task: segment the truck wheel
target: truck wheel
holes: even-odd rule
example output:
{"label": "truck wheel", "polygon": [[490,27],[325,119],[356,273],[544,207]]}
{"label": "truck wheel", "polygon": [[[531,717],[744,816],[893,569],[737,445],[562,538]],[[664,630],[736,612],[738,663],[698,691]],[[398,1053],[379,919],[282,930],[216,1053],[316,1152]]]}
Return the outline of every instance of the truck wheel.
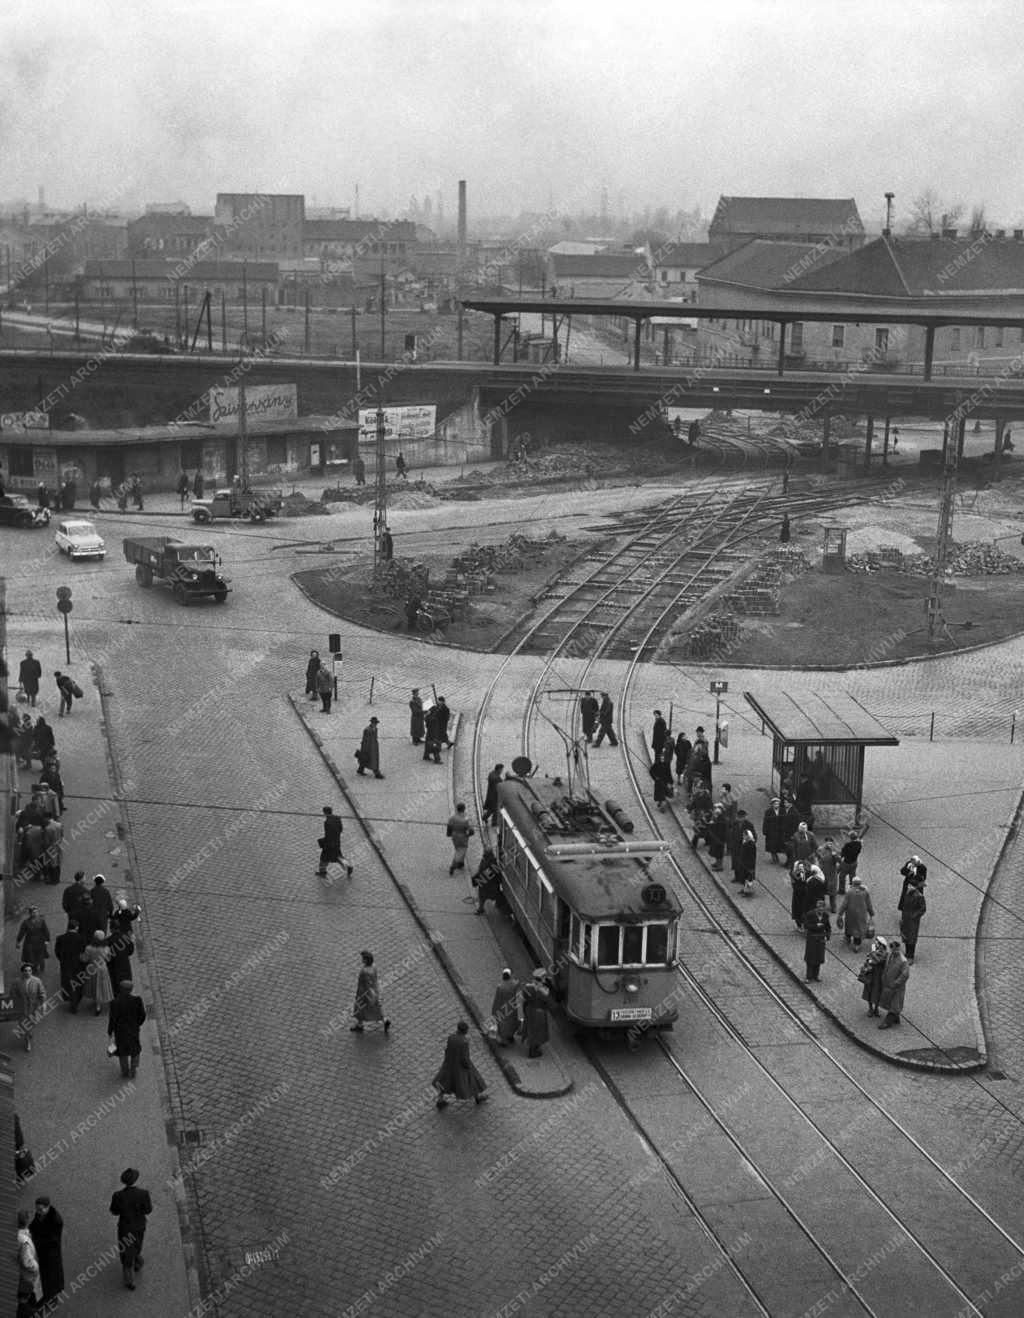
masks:
{"label": "truck wheel", "polygon": [[193,514],[194,520],[196,524],[205,524],[211,522],[211,515],[208,509],[196,509]]}
{"label": "truck wheel", "polygon": [[135,574],[137,583],[144,588],[150,588],[153,583],[152,569],[145,565],[140,564],[136,566]]}
{"label": "truck wheel", "polygon": [[265,519],[264,513],[258,509],[254,509],[250,511],[249,516],[250,520],[254,523],[262,523]]}
{"label": "truck wheel", "polygon": [[222,604],[226,601],[228,592],[225,590],[220,590],[215,593],[213,598],[217,604]]}
{"label": "truck wheel", "polygon": [[176,583],[173,588],[173,596],[177,603],[181,605],[187,606],[189,597],[184,585],[180,583]]}

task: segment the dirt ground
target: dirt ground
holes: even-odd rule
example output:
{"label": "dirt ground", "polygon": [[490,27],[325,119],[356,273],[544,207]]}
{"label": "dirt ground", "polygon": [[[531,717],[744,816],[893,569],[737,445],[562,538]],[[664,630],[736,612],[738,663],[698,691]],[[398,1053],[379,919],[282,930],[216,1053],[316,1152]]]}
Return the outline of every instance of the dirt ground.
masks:
{"label": "dirt ground", "polygon": [[[549,581],[565,571],[588,547],[582,542],[551,542],[538,562],[517,572],[496,574],[494,593],[473,598],[465,618],[453,621],[438,639],[462,649],[490,652],[521,615],[531,609]],[[321,606],[352,622],[386,632],[405,632],[404,599],[377,598],[371,593],[372,562],[362,557],[343,568],[336,564],[297,573],[294,578],[307,595]],[[451,556],[447,555],[420,555],[419,560],[430,569],[432,580],[442,580]]]}

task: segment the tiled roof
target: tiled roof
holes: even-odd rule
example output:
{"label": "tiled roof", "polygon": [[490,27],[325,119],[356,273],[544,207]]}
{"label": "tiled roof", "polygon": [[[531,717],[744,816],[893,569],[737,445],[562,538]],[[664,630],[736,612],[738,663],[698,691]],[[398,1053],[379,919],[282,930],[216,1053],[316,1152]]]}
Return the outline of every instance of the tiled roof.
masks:
{"label": "tiled roof", "polygon": [[652,262],[655,267],[668,267],[701,268],[719,259],[727,252],[725,245],[705,242],[679,242],[663,244],[652,252]]}
{"label": "tiled roof", "polygon": [[557,279],[586,278],[597,278],[645,281],[650,278],[650,272],[644,256],[631,252],[601,252],[590,255],[554,254],[551,259]]}
{"label": "tiled roof", "polygon": [[854,199],[747,197],[721,195],[709,230],[737,234],[786,234],[835,232],[838,237],[844,234],[862,234],[864,230]]}
{"label": "tiled roof", "polygon": [[879,239],[848,254],[825,269],[819,268],[795,278],[788,286],[797,290],[864,294],[884,296],[964,295],[981,292],[1004,293],[1024,291],[1024,242],[980,236],[974,239],[941,239],[913,238]]}
{"label": "tiled roof", "polygon": [[698,280],[710,280],[765,289],[799,287],[798,279],[802,274],[842,259],[846,250],[819,244],[753,239],[702,270],[698,275]]}
{"label": "tiled roof", "polygon": [[178,235],[185,234],[201,236],[213,229],[214,221],[213,216],[202,216],[155,213],[149,213],[128,222],[128,229],[135,232]]}
{"label": "tiled roof", "polygon": [[352,243],[381,241],[401,241],[414,242],[416,238],[416,225],[410,221],[384,221],[373,219],[360,220],[341,219],[337,220],[306,220],[303,225],[303,236],[305,241],[330,241]]}

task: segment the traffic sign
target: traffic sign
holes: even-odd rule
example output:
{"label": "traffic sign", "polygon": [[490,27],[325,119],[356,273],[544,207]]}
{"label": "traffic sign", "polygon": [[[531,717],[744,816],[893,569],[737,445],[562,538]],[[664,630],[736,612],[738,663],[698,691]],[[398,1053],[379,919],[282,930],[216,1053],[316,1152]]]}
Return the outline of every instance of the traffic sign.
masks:
{"label": "traffic sign", "polygon": [[57,604],[58,611],[65,615],[71,612],[73,608],[73,604],[72,601],[66,598],[61,598]]}
{"label": "traffic sign", "polygon": [[72,596],[72,591],[70,587],[66,586],[61,586],[57,588],[56,593],[57,599],[62,601],[69,600]]}
{"label": "traffic sign", "polygon": [[711,694],[724,694],[728,692],[728,682],[720,680],[711,680],[709,689]]}

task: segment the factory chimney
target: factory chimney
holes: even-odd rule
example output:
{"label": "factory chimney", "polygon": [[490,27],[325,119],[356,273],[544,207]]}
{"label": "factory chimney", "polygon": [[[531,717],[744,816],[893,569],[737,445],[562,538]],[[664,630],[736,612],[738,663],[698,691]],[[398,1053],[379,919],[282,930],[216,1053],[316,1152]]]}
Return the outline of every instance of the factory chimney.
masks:
{"label": "factory chimney", "polygon": [[460,271],[465,267],[467,248],[467,204],[466,181],[461,179],[458,184],[458,222],[457,237],[458,253],[457,260]]}

